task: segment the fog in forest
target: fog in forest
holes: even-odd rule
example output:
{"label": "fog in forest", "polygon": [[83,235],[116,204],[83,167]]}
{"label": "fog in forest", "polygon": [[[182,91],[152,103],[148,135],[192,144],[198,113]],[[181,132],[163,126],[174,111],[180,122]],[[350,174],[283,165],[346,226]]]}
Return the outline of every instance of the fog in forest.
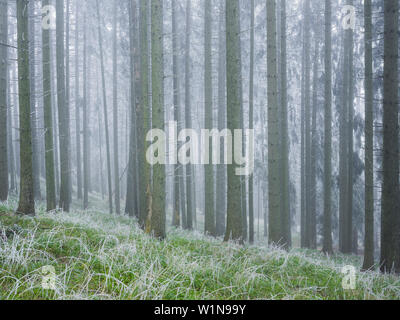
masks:
{"label": "fog in forest", "polygon": [[[400,273],[399,74],[399,0],[168,0],[0,0],[0,288],[0,298],[27,298],[1,276],[2,272],[17,274],[14,258],[6,258],[11,241],[30,236],[34,239],[47,236],[34,229],[44,224],[54,232],[66,224],[77,225],[100,232],[98,237],[124,237],[126,245],[156,256],[153,246],[177,246],[176,266],[187,266],[179,251],[198,252],[193,241],[205,241],[223,256],[233,248],[261,250],[254,254],[266,257],[271,252],[313,259],[340,271],[343,266],[353,266],[362,277],[369,273],[378,278]],[[135,279],[117,297],[104,289],[108,298],[138,299],[171,298],[156,285],[153,295],[146,295]],[[385,296],[383,288],[372,287],[373,298],[400,298],[399,282]],[[253,293],[221,293],[221,298],[254,299],[269,295]],[[175,298],[213,299],[219,295],[182,295]],[[76,292],[66,291],[49,298],[76,298]],[[73,236],[89,243],[87,232],[82,230]],[[367,280],[363,280],[358,298],[365,299]],[[55,253],[57,249],[39,246],[41,252]],[[161,273],[181,274],[167,266]],[[231,274],[251,274],[247,269],[238,269]],[[121,249],[107,246],[110,256]],[[314,273],[315,286],[323,286]],[[336,292],[333,298],[350,298]],[[208,267],[226,270],[222,261],[220,266]],[[169,253],[162,251],[157,259]]]}

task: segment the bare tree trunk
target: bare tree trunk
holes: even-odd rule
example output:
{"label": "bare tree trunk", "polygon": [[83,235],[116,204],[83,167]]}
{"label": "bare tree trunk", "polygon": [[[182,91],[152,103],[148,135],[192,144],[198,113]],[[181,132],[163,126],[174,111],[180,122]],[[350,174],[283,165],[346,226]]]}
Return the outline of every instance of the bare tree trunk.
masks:
{"label": "bare tree trunk", "polygon": [[332,182],[332,162],[331,158],[332,150],[332,61],[331,57],[332,39],[332,17],[331,0],[325,0],[325,81],[325,102],[324,125],[324,195],[324,212],[323,235],[323,252],[327,254],[333,253],[332,238],[332,207],[331,200],[332,196],[331,192]]}
{"label": "bare tree trunk", "polygon": [[[228,129],[234,130],[240,127],[241,98],[239,88],[240,69],[241,65],[239,52],[240,48],[240,41],[239,4],[239,0],[225,0],[226,20],[226,48],[227,100],[227,119]],[[235,169],[235,165],[228,165],[228,178],[227,183],[228,187],[227,210],[227,224],[225,237],[225,241],[233,240],[243,243],[243,231],[241,205],[241,181],[240,177],[236,175]]]}
{"label": "bare tree trunk", "polygon": [[35,210],[33,176],[32,144],[31,127],[30,102],[30,91],[29,44],[28,21],[29,12],[28,7],[29,1],[25,0],[19,0],[17,3],[17,18],[18,40],[18,63],[19,105],[20,109],[19,116],[20,140],[20,167],[21,171],[20,178],[20,195],[17,213],[25,215],[35,215]]}
{"label": "bare tree trunk", "polygon": [[120,194],[119,159],[118,136],[118,75],[117,48],[117,26],[118,28],[117,19],[117,1],[114,1],[113,8],[113,124],[114,152],[114,172],[115,202],[115,206],[116,214],[120,215],[121,212],[120,207]]}
{"label": "bare tree trunk", "polygon": [[[204,77],[204,82],[205,112],[205,129],[212,130],[213,124],[213,103],[212,99],[213,95],[212,86],[212,15],[211,0],[205,0],[204,5],[204,35],[205,39],[204,54],[204,66],[205,70]],[[214,201],[214,188],[213,165],[208,163],[205,167],[205,233],[214,237],[216,233],[215,226]],[[209,157],[212,153],[211,143],[209,144]]]}
{"label": "bare tree trunk", "polygon": [[[50,37],[50,33],[49,29],[42,29],[42,49],[43,85],[43,95],[44,117],[45,141],[45,155],[46,177],[46,191],[47,211],[51,211],[56,209],[56,194],[55,183],[54,160],[53,128],[52,96],[51,83],[51,57],[50,48],[51,44]],[[42,0],[42,7],[49,5],[49,0]]]}
{"label": "bare tree trunk", "polygon": [[81,107],[80,86],[79,79],[80,79],[79,56],[79,26],[80,28],[79,19],[81,19],[79,14],[80,10],[80,1],[76,0],[76,10],[75,17],[76,21],[75,32],[75,103],[76,141],[76,156],[77,178],[77,196],[80,201],[83,197],[82,190],[82,168],[81,145],[81,113],[80,109]]}
{"label": "bare tree trunk", "polygon": [[98,32],[100,55],[101,72],[102,80],[103,106],[104,124],[105,128],[106,142],[107,166],[108,185],[109,205],[109,211],[111,215],[113,212],[112,189],[111,166],[110,143],[108,121],[107,101],[106,92],[105,74],[103,46],[103,42],[101,28],[100,11],[99,6],[99,2],[100,1],[96,0],[96,6],[98,22]]}
{"label": "bare tree trunk", "polygon": [[[186,13],[186,27],[185,50],[185,104],[186,108],[185,113],[185,120],[187,128],[192,128],[192,119],[191,96],[191,87],[190,83],[191,79],[190,60],[191,30],[191,0],[187,0]],[[186,167],[186,174],[187,178],[186,183],[187,205],[187,229],[192,230],[193,228],[193,220],[195,216],[196,205],[195,196],[195,186],[193,182],[194,172],[192,164],[188,164]]]}
{"label": "bare tree trunk", "polygon": [[64,0],[59,0],[56,2],[57,20],[57,36],[56,40],[57,42],[57,81],[58,103],[59,132],[60,150],[60,168],[61,172],[60,191],[60,206],[64,211],[68,212],[70,207],[70,167],[69,132],[68,105],[66,101],[65,74],[64,35]]}
{"label": "bare tree trunk", "polygon": [[8,165],[8,143],[7,139],[8,135],[7,128],[7,119],[8,113],[7,111],[10,106],[7,105],[8,69],[8,48],[6,45],[8,41],[8,8],[7,1],[0,1],[0,79],[0,201],[5,201],[8,197],[9,186]]}
{"label": "bare tree trunk", "polygon": [[374,107],[373,102],[374,95],[373,84],[373,66],[372,43],[372,5],[371,0],[365,0],[364,3],[365,45],[365,229],[364,252],[364,261],[362,269],[365,270],[369,270],[373,268],[375,262],[374,255],[374,152],[373,148],[374,142],[373,111]]}
{"label": "bare tree trunk", "polygon": [[382,200],[381,235],[381,257],[380,259],[382,272],[400,272],[400,245],[399,232],[400,222],[399,214],[400,210],[399,165],[399,130],[398,115],[399,111],[398,80],[398,28],[399,16],[398,18],[399,5],[398,1],[384,1],[384,8],[384,78],[383,111],[383,181]]}

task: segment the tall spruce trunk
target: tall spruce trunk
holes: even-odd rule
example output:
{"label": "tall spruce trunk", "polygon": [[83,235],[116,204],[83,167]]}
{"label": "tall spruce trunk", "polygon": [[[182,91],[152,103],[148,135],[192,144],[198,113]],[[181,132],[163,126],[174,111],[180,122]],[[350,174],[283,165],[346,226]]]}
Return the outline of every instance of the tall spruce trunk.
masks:
{"label": "tall spruce trunk", "polygon": [[282,132],[281,143],[281,153],[282,161],[281,186],[283,193],[282,197],[283,201],[282,204],[282,243],[288,250],[292,245],[291,222],[291,212],[289,188],[290,183],[289,164],[289,140],[288,117],[287,76],[287,43],[286,28],[287,30],[286,21],[286,0],[281,0],[281,68],[281,128]]}
{"label": "tall spruce trunk", "polygon": [[[254,37],[255,29],[254,31],[255,23],[255,7],[254,0],[251,0],[250,7],[250,43],[250,57],[249,94],[249,129],[254,129]],[[249,240],[250,244],[254,244],[254,173],[249,178]]]}
{"label": "tall spruce trunk", "polygon": [[[179,90],[178,73],[178,63],[177,32],[176,9],[176,1],[172,0],[171,7],[172,5],[172,42],[173,78],[173,97],[174,115],[174,119],[178,124],[178,133],[180,132],[179,127],[181,127],[180,122]],[[180,207],[180,199],[182,196],[183,190],[181,190],[180,180],[181,176],[181,168],[182,166],[177,163],[174,167],[174,199],[173,222],[173,226],[180,227],[181,223],[180,215],[180,211],[185,209]]]}
{"label": "tall spruce trunk", "polygon": [[332,191],[331,193],[332,185],[332,162],[331,158],[332,152],[332,56],[332,15],[331,0],[325,0],[325,57],[324,66],[325,70],[324,107],[324,207],[323,230],[323,252],[327,254],[333,253],[332,234]]}
{"label": "tall spruce trunk", "polygon": [[130,124],[129,159],[128,168],[127,189],[126,206],[125,211],[130,216],[139,217],[139,201],[138,190],[139,186],[138,173],[138,160],[137,137],[138,132],[137,127],[137,113],[139,109],[140,93],[140,67],[138,41],[138,33],[137,29],[138,25],[137,20],[136,5],[136,1],[131,1],[129,9],[130,33],[130,75],[131,109]]}
{"label": "tall spruce trunk", "polygon": [[[218,128],[220,132],[226,128],[226,50],[225,27],[225,10],[224,1],[220,0],[219,5],[219,38],[218,61]],[[217,166],[216,177],[216,236],[223,236],[225,231],[226,205],[226,194],[227,190],[226,179],[226,165],[222,164]],[[224,148],[221,143],[220,154],[224,155]]]}
{"label": "tall spruce trunk", "polygon": [[101,75],[103,99],[103,112],[105,132],[106,142],[106,147],[107,169],[108,194],[109,208],[109,213],[112,214],[113,212],[112,187],[111,162],[110,142],[108,122],[107,99],[106,90],[105,71],[104,60],[103,41],[101,29],[101,21],[99,5],[99,0],[96,0],[96,7],[98,22],[98,35],[100,55]]}
{"label": "tall spruce trunk", "polygon": [[[164,128],[164,100],[163,91],[164,87],[163,80],[164,76],[163,67],[163,0],[151,0],[151,56],[152,74],[151,78],[152,88],[152,124],[153,128],[163,130]],[[161,164],[157,164],[153,166],[153,191],[151,197],[151,207],[146,220],[146,231],[157,238],[162,239],[166,238],[165,211],[165,183],[166,179],[165,166]]]}
{"label": "tall spruce trunk", "polygon": [[[213,124],[213,106],[212,75],[212,13],[211,0],[204,0],[204,66],[205,70],[204,77],[205,121],[205,129],[212,130]],[[206,164],[205,169],[205,234],[215,236],[216,232],[214,208],[214,180],[213,173],[214,169],[212,164]],[[212,154],[212,147],[209,142],[208,147],[209,147],[208,160],[209,161]]]}
{"label": "tall spruce trunk", "polygon": [[20,142],[20,194],[17,214],[28,215],[35,215],[35,210],[33,176],[32,144],[31,127],[30,96],[30,73],[28,20],[29,12],[28,7],[29,1],[25,0],[19,0],[17,3],[17,24],[18,46],[18,70],[19,104],[19,120]]}
{"label": "tall spruce trunk", "polygon": [[83,197],[82,188],[82,167],[81,144],[81,106],[80,87],[79,48],[80,50],[79,42],[80,26],[79,22],[82,17],[80,15],[80,9],[79,0],[76,0],[76,8],[75,17],[76,21],[75,28],[75,116],[76,138],[76,164],[77,172],[76,176],[77,182],[77,196],[80,201]]}
{"label": "tall spruce trunk", "polygon": [[[47,211],[51,211],[56,209],[56,195],[55,180],[54,157],[53,130],[53,121],[51,79],[51,59],[50,48],[51,44],[50,37],[50,29],[42,29],[42,57],[43,79],[43,95],[44,117],[45,143],[45,157],[46,179],[46,195]],[[42,0],[42,7],[49,5],[49,0]]]}
{"label": "tall spruce trunk", "polygon": [[65,75],[64,26],[64,0],[58,0],[56,3],[57,20],[56,25],[57,32],[56,43],[57,77],[57,95],[58,107],[59,129],[60,166],[60,208],[67,212],[69,211],[70,207],[70,163],[69,159],[70,155],[69,145],[68,114],[68,105],[66,102]]}
{"label": "tall spruce trunk", "polygon": [[268,89],[268,170],[269,216],[269,230],[268,234],[269,238],[269,243],[277,245],[282,243],[282,231],[280,211],[280,185],[279,164],[280,160],[279,145],[279,117],[278,94],[277,53],[277,38],[276,15],[276,0],[267,0],[267,57],[268,79],[267,83]]}
{"label": "tall spruce trunk", "polygon": [[314,55],[313,78],[313,87],[312,110],[311,135],[311,158],[310,197],[310,225],[309,244],[311,249],[317,249],[317,180],[317,156],[318,134],[317,128],[318,98],[318,76],[319,54],[319,36],[317,30],[315,33],[315,50]]}
{"label": "tall spruce trunk", "polygon": [[[240,48],[239,0],[225,0],[226,20],[226,50],[227,102],[227,125],[229,130],[233,131],[240,127],[241,97],[239,89],[239,85],[240,69],[241,65],[239,52]],[[227,169],[227,183],[228,187],[227,202],[227,224],[226,228],[225,241],[233,240],[243,243],[243,224],[241,209],[241,178],[236,175],[236,165],[230,164]],[[233,139],[233,145],[235,145],[235,139]]]}
{"label": "tall spruce trunk", "polygon": [[400,210],[399,169],[399,125],[398,121],[399,105],[399,101],[398,90],[399,86],[398,65],[398,25],[399,19],[398,15],[399,5],[398,1],[384,1],[384,82],[383,105],[383,180],[381,218],[381,256],[380,260],[382,272],[400,272],[400,232],[399,234],[400,221],[399,214]]}
{"label": "tall spruce trunk", "polygon": [[139,25],[140,33],[140,62],[141,84],[140,108],[138,117],[139,125],[139,141],[138,145],[139,151],[139,182],[140,204],[139,223],[142,228],[145,228],[146,218],[150,210],[151,182],[151,169],[149,164],[146,159],[146,152],[148,145],[146,141],[146,136],[150,128],[150,112],[149,89],[149,56],[148,33],[148,12],[149,0],[140,0],[140,21]]}
{"label": "tall spruce trunk", "polygon": [[304,122],[305,126],[304,131],[305,139],[305,186],[304,184],[305,189],[304,193],[305,199],[305,231],[303,234],[304,238],[303,243],[305,247],[310,248],[310,236],[311,232],[310,227],[311,215],[310,217],[311,209],[310,211],[311,193],[311,149],[311,106],[311,55],[310,51],[311,43],[311,15],[310,0],[306,0],[304,11],[304,20],[305,25],[304,30],[305,34],[304,47],[305,70],[304,89],[305,96]]}
{"label": "tall spruce trunk", "polygon": [[371,0],[364,0],[364,13],[365,35],[364,39],[365,47],[365,83],[364,81],[365,89],[365,227],[364,250],[364,260],[362,270],[369,270],[373,268],[375,262],[374,255],[374,152],[373,147],[374,143],[373,104],[374,93],[373,88],[373,68],[372,35],[372,5]]}
{"label": "tall spruce trunk", "polygon": [[35,19],[35,2],[30,0],[28,7],[29,13],[29,17],[28,21],[29,25],[29,48],[30,70],[30,92],[31,96],[30,100],[31,116],[32,146],[33,158],[33,167],[34,189],[35,200],[41,200],[40,179],[40,164],[39,145],[38,122],[38,118],[36,84],[36,51],[35,44],[36,46],[35,35],[36,26]]}
{"label": "tall spruce trunk", "polygon": [[[191,23],[192,19],[191,14],[191,0],[187,0],[186,11],[186,27],[185,50],[185,116],[185,122],[187,128],[192,128],[192,119],[191,96],[191,87],[190,83],[191,77],[191,67],[190,69],[191,62],[190,58],[191,36]],[[194,172],[192,164],[188,164],[186,167],[186,194],[187,204],[186,203],[187,210],[187,229],[192,230],[193,228],[193,220],[195,216],[196,205],[195,204],[195,191],[194,193],[195,186],[193,182]]]}
{"label": "tall spruce trunk", "polygon": [[9,182],[8,167],[8,143],[7,139],[8,135],[7,130],[8,126],[7,123],[8,113],[7,111],[9,107],[7,103],[8,71],[8,49],[7,45],[8,41],[8,8],[7,1],[2,0],[0,3],[0,76],[0,201],[5,201],[8,197]]}
{"label": "tall spruce trunk", "polygon": [[114,169],[114,182],[115,210],[117,215],[120,215],[121,212],[120,207],[120,186],[119,165],[118,128],[118,72],[117,49],[117,30],[118,26],[117,19],[118,19],[117,14],[117,1],[114,1],[113,8],[113,43],[112,47],[113,53],[113,135]]}
{"label": "tall spruce trunk", "polygon": [[88,82],[89,78],[88,67],[87,68],[89,59],[88,54],[87,32],[88,34],[87,25],[87,6],[84,15],[84,40],[83,47],[84,45],[83,62],[83,208],[87,209],[89,205],[90,170],[89,168],[90,162],[89,155],[90,135],[89,128],[90,124],[89,109],[90,98],[89,93]]}

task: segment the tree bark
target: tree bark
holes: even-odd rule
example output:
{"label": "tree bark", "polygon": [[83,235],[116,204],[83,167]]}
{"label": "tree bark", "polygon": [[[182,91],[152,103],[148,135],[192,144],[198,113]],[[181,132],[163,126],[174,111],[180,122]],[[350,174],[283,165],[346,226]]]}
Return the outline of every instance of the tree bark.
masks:
{"label": "tree bark", "polygon": [[[44,117],[45,143],[45,156],[46,178],[46,193],[47,211],[51,211],[56,209],[56,196],[55,183],[54,160],[53,128],[53,123],[51,79],[51,74],[50,33],[50,29],[42,29],[42,56],[43,78],[43,95]],[[42,7],[49,5],[49,0],[42,0]]]}
{"label": "tree bark", "polygon": [[331,56],[332,44],[332,17],[331,0],[325,0],[325,59],[324,63],[325,69],[325,81],[324,96],[325,100],[324,121],[324,202],[323,237],[323,252],[327,254],[333,254],[332,237],[332,196],[331,192],[332,182],[332,162],[331,158],[332,150],[332,60]]}
{"label": "tree bark", "polygon": [[30,98],[30,91],[29,44],[28,21],[29,12],[28,7],[29,1],[25,0],[18,0],[17,5],[18,54],[18,75],[19,97],[19,118],[20,140],[20,194],[17,214],[28,215],[35,215],[35,210],[33,176],[32,142],[31,129]]}
{"label": "tree bark", "polygon": [[[241,99],[239,89],[240,66],[241,66],[239,53],[240,47],[239,0],[225,0],[226,20],[226,66],[227,84],[227,123],[228,129],[232,132],[240,126]],[[241,181],[240,177],[236,175],[234,164],[228,165],[227,182],[228,187],[227,204],[227,224],[225,237],[225,241],[233,240],[243,243],[243,239],[241,205]]]}
{"label": "tree bark", "polygon": [[365,35],[364,41],[365,45],[365,114],[365,229],[363,270],[371,270],[374,266],[375,261],[374,258],[374,152],[373,148],[374,142],[373,111],[374,106],[373,103],[374,94],[373,87],[373,66],[372,43],[372,5],[371,0],[364,0],[364,13]]}
{"label": "tree bark", "polygon": [[5,201],[8,197],[9,184],[8,167],[8,152],[7,139],[8,135],[7,130],[7,119],[8,113],[7,111],[10,106],[7,105],[8,67],[8,48],[6,45],[8,42],[8,8],[7,1],[2,0],[0,3],[0,76],[0,201]]}
{"label": "tree bark", "polygon": [[395,271],[400,273],[400,222],[399,214],[400,210],[399,185],[399,132],[398,115],[399,111],[398,80],[398,25],[399,19],[398,14],[399,6],[398,1],[384,1],[384,83],[383,106],[383,180],[381,218],[381,271],[386,273]]}

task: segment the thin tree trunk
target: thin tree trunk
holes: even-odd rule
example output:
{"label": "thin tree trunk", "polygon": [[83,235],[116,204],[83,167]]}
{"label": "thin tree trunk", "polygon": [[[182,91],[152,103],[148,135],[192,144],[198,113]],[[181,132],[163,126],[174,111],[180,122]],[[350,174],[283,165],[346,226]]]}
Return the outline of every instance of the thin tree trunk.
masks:
{"label": "thin tree trunk", "polygon": [[37,123],[38,117],[37,113],[36,96],[36,70],[35,63],[36,65],[35,48],[35,28],[36,30],[35,21],[35,1],[30,1],[28,6],[29,8],[29,32],[30,40],[29,38],[30,80],[30,91],[31,97],[30,99],[31,117],[32,143],[33,161],[34,194],[36,200],[41,200],[40,179],[40,162],[39,157],[38,134],[38,127]]}
{"label": "thin tree trunk", "polygon": [[305,5],[305,11],[304,16],[305,26],[304,30],[305,34],[304,51],[305,49],[305,80],[304,84],[305,88],[305,109],[304,113],[305,123],[305,132],[304,130],[305,138],[305,221],[304,246],[308,248],[310,247],[310,238],[311,234],[310,225],[311,219],[310,215],[311,181],[311,125],[310,121],[311,117],[311,64],[310,59],[311,57],[310,52],[311,40],[310,42],[311,34],[311,16],[310,0],[306,0]]}
{"label": "thin tree trunk", "polygon": [[282,243],[282,232],[280,212],[280,187],[279,164],[280,159],[279,150],[279,109],[277,97],[278,97],[277,90],[278,85],[277,80],[277,41],[276,18],[276,0],[267,0],[267,56],[268,78],[268,165],[269,210],[269,243],[277,245]]}
{"label": "thin tree trunk", "polygon": [[101,28],[101,21],[99,5],[99,0],[96,0],[96,6],[98,22],[98,35],[100,54],[100,58],[102,82],[103,104],[103,111],[105,131],[106,141],[107,166],[108,187],[109,209],[110,214],[114,213],[113,212],[112,187],[111,166],[110,143],[108,121],[107,100],[106,91],[105,72],[104,61],[103,42]]}
{"label": "thin tree trunk", "polygon": [[81,139],[81,113],[80,109],[81,107],[80,86],[79,79],[80,79],[79,56],[79,48],[80,50],[79,41],[79,26],[80,28],[79,19],[81,19],[79,14],[80,10],[80,1],[76,0],[76,8],[75,43],[75,102],[76,140],[76,156],[77,178],[77,196],[80,201],[83,197],[82,190],[82,174]]}
{"label": "thin tree trunk", "polygon": [[371,0],[365,0],[364,4],[365,44],[365,129],[365,229],[363,270],[369,270],[373,268],[375,262],[374,257],[374,152],[373,148],[374,142],[373,111],[374,106],[373,103],[374,94],[373,87],[373,66],[372,43],[372,5]]}
{"label": "thin tree trunk", "polygon": [[147,216],[150,210],[151,182],[151,169],[149,164],[146,159],[146,152],[148,144],[146,141],[146,136],[150,128],[150,112],[149,89],[149,56],[148,33],[148,12],[149,0],[140,0],[140,23],[139,27],[140,31],[140,58],[141,88],[140,107],[138,120],[139,122],[139,142],[138,146],[140,154],[138,164],[139,162],[139,179],[140,183],[139,187],[140,199],[140,205],[139,223],[143,229],[145,226]]}
{"label": "thin tree trunk", "polygon": [[[213,124],[213,103],[212,99],[213,95],[212,86],[212,13],[211,0],[205,0],[204,5],[204,35],[205,39],[204,54],[204,66],[205,70],[204,77],[204,82],[205,112],[205,129],[212,130]],[[205,167],[205,234],[216,236],[215,224],[214,203],[214,188],[213,165],[208,163]],[[209,157],[212,153],[212,149],[211,144],[208,144],[209,148]]]}
{"label": "thin tree trunk", "polygon": [[331,192],[332,182],[332,162],[331,158],[332,150],[332,60],[331,56],[332,42],[332,17],[331,0],[325,0],[325,59],[324,63],[325,67],[325,87],[324,92],[325,102],[324,125],[324,203],[324,212],[323,235],[323,252],[327,254],[333,253],[332,238],[332,196]]}
{"label": "thin tree trunk", "polygon": [[0,1],[0,43],[3,45],[0,45],[0,201],[5,201],[8,197],[9,186],[8,165],[8,150],[7,146],[8,142],[7,139],[8,135],[7,130],[7,119],[8,113],[7,111],[10,106],[7,105],[8,67],[8,48],[6,45],[8,42],[8,8],[7,1]]}
{"label": "thin tree trunk", "polygon": [[114,1],[113,8],[113,121],[114,155],[114,185],[115,189],[114,193],[115,199],[115,210],[117,215],[120,215],[121,212],[120,207],[120,194],[119,159],[118,136],[118,80],[117,47],[117,26],[118,28],[117,19],[117,1]]}
{"label": "thin tree trunk", "polygon": [[56,36],[57,48],[56,52],[57,58],[57,77],[58,107],[60,152],[60,168],[61,172],[60,191],[60,208],[67,212],[69,211],[70,205],[70,170],[69,166],[70,162],[69,159],[70,155],[69,148],[68,111],[68,105],[66,101],[65,74],[64,35],[64,0],[58,0],[56,4],[57,20],[56,24],[57,28],[57,38]]}
{"label": "thin tree trunk", "polygon": [[286,24],[286,0],[281,0],[281,75],[281,118],[282,136],[281,141],[282,163],[282,177],[281,179],[283,195],[282,210],[282,241],[287,250],[292,246],[290,201],[289,186],[290,182],[289,167],[289,142],[288,119],[287,77],[287,47]]}
{"label": "thin tree trunk", "polygon": [[[251,5],[250,29],[250,72],[249,79],[250,77],[249,92],[249,129],[254,129],[254,43],[255,9],[254,0],[251,0]],[[250,245],[254,243],[254,189],[254,176],[252,173],[249,179],[249,239]]]}
{"label": "thin tree trunk", "polygon": [[[179,128],[179,115],[180,117],[179,95],[178,71],[177,32],[176,9],[176,1],[172,0],[171,7],[172,5],[172,36],[173,72],[173,94],[174,116],[174,120],[178,123]],[[179,227],[181,223],[180,218],[180,211],[184,208],[180,208],[180,199],[182,190],[180,190],[180,168],[181,166],[177,163],[174,167],[174,199],[173,220],[173,226]],[[180,131],[178,127],[178,133]]]}
{"label": "thin tree trunk", "polygon": [[87,209],[89,205],[89,189],[90,185],[89,160],[89,149],[90,141],[89,124],[90,126],[89,107],[90,99],[88,87],[89,74],[87,68],[89,57],[88,58],[87,29],[87,13],[85,10],[84,19],[84,42],[83,71],[83,208]]}
{"label": "thin tree trunk", "polygon": [[316,203],[317,195],[317,147],[318,139],[317,124],[318,94],[318,75],[319,53],[319,40],[317,32],[315,32],[315,51],[314,55],[313,78],[313,88],[312,111],[311,138],[311,163],[310,202],[310,235],[309,244],[311,249],[317,249],[317,207],[316,209],[317,201]]}
{"label": "thin tree trunk", "polygon": [[[185,50],[185,105],[186,109],[185,112],[185,122],[187,128],[192,128],[192,119],[191,96],[191,88],[190,81],[191,83],[190,56],[191,34],[191,0],[187,0],[186,11],[186,27]],[[195,216],[196,205],[195,196],[193,180],[194,173],[192,164],[188,164],[186,167],[186,173],[187,181],[186,179],[187,213],[187,229],[192,230],[193,228],[193,219]]]}
{"label": "thin tree trunk", "polygon": [[[226,54],[225,19],[225,10],[224,1],[220,0],[219,9],[220,9],[219,20],[219,47],[218,70],[218,128],[220,132],[226,128],[226,74]],[[217,168],[216,185],[217,183],[216,198],[216,236],[223,236],[225,231],[226,207],[226,194],[227,190],[226,179],[226,164],[219,164]],[[220,152],[222,156],[225,150],[223,145],[221,143]]]}
{"label": "thin tree trunk", "polygon": [[130,89],[131,95],[131,106],[130,129],[129,156],[129,162],[127,184],[127,188],[126,207],[125,211],[131,217],[135,216],[139,218],[138,178],[137,133],[137,112],[141,106],[139,105],[140,99],[140,64],[139,57],[137,24],[136,1],[131,1],[129,11],[130,9],[130,65],[131,85]]}
{"label": "thin tree trunk", "polygon": [[[42,29],[42,47],[43,87],[43,95],[44,117],[45,143],[45,155],[46,177],[46,191],[47,211],[51,211],[56,209],[56,194],[55,183],[54,160],[53,128],[52,96],[51,83],[51,59],[50,48],[51,44],[50,37],[50,29]],[[42,0],[42,7],[49,5],[49,0]]]}

